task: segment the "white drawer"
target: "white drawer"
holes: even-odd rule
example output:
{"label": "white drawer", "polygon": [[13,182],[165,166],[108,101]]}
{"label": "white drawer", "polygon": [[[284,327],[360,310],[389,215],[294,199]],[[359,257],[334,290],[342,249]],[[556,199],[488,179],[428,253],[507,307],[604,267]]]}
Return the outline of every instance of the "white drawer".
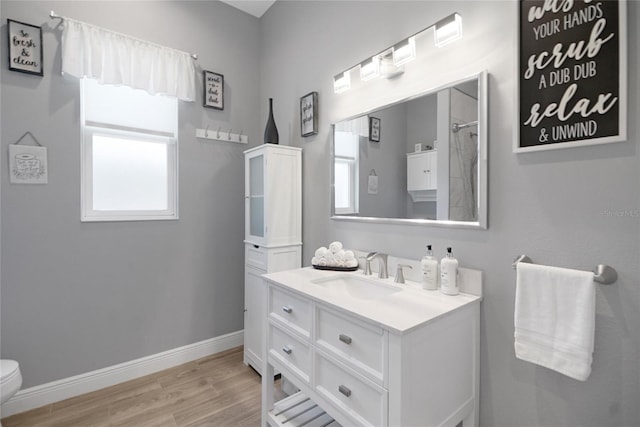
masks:
{"label": "white drawer", "polygon": [[289,370],[306,383],[309,383],[310,376],[312,365],[312,348],[309,343],[304,342],[274,325],[270,323],[269,328],[269,355],[282,363]]}
{"label": "white drawer", "polygon": [[387,425],[387,392],[382,388],[355,373],[351,370],[324,356],[321,352],[316,352],[316,391],[331,403],[337,409],[354,422],[354,426],[372,426],[379,427]]}
{"label": "white drawer", "polygon": [[245,264],[258,268],[262,270],[267,271],[267,253],[266,249],[257,245],[249,244],[245,244]]}
{"label": "white drawer", "polygon": [[275,287],[271,286],[269,292],[269,316],[282,322],[309,340],[312,321],[312,307],[311,302],[298,296]]}
{"label": "white drawer", "polygon": [[388,340],[386,332],[380,327],[363,322],[346,315],[319,307],[317,313],[317,321],[316,326],[317,330],[316,339],[317,345],[345,362],[352,367],[383,386]]}

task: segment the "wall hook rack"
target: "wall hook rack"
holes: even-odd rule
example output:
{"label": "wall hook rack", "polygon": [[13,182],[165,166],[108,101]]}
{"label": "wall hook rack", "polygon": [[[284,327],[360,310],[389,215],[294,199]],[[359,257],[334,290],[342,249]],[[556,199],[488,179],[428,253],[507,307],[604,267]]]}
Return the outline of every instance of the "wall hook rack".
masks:
{"label": "wall hook rack", "polygon": [[230,142],[244,144],[249,144],[248,136],[243,134],[243,130],[238,134],[233,134],[231,128],[227,131],[222,130],[222,127],[218,127],[217,131],[209,131],[209,126],[207,126],[206,129],[196,129],[196,138],[215,140],[225,142]]}

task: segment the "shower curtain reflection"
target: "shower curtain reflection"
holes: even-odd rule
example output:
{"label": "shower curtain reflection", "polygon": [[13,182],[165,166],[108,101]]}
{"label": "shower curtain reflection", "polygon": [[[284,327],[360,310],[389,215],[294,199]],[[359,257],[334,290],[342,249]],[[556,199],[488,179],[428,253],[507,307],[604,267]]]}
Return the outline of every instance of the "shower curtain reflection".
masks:
{"label": "shower curtain reflection", "polygon": [[449,194],[450,206],[449,219],[459,221],[476,221],[478,217],[477,206],[478,199],[476,194],[478,171],[477,166],[478,162],[477,137],[477,95],[473,93],[467,93],[455,87],[451,90],[450,139],[450,171]]}

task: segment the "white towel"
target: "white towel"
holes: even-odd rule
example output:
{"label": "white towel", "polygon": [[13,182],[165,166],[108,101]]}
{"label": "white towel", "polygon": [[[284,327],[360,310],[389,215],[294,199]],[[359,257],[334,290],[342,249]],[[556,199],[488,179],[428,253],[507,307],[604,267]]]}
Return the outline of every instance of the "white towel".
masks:
{"label": "white towel", "polygon": [[333,241],[329,246],[329,251],[334,254],[335,254],[341,250],[343,249],[342,243],[338,241]]}
{"label": "white towel", "polygon": [[520,262],[517,266],[517,282],[515,306],[515,351],[518,358],[555,370],[577,380],[585,381],[591,373],[595,326],[595,286],[593,280],[593,273]]}
{"label": "white towel", "polygon": [[326,247],[322,246],[315,251],[315,257],[319,258],[325,256],[328,251],[328,250]]}
{"label": "white towel", "polygon": [[349,268],[357,267],[358,265],[358,261],[354,258],[353,258],[346,261],[345,262],[345,267],[351,267]]}
{"label": "white towel", "polygon": [[336,261],[335,256],[334,254],[329,252],[323,257],[326,261],[328,266],[334,266],[336,265]]}

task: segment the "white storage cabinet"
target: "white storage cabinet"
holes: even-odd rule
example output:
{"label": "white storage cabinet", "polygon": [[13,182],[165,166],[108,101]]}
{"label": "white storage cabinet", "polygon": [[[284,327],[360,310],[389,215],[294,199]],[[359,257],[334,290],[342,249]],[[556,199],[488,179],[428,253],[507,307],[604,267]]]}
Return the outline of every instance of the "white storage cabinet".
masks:
{"label": "white storage cabinet", "polygon": [[414,202],[436,201],[437,187],[437,150],[407,154],[407,189],[411,196]]}
{"label": "white storage cabinet", "polygon": [[297,268],[301,266],[301,148],[265,144],[243,152],[245,156],[245,303],[244,314],[244,363],[250,365],[262,375],[262,349],[266,330],[265,326],[266,312],[266,289],[261,274]]}

